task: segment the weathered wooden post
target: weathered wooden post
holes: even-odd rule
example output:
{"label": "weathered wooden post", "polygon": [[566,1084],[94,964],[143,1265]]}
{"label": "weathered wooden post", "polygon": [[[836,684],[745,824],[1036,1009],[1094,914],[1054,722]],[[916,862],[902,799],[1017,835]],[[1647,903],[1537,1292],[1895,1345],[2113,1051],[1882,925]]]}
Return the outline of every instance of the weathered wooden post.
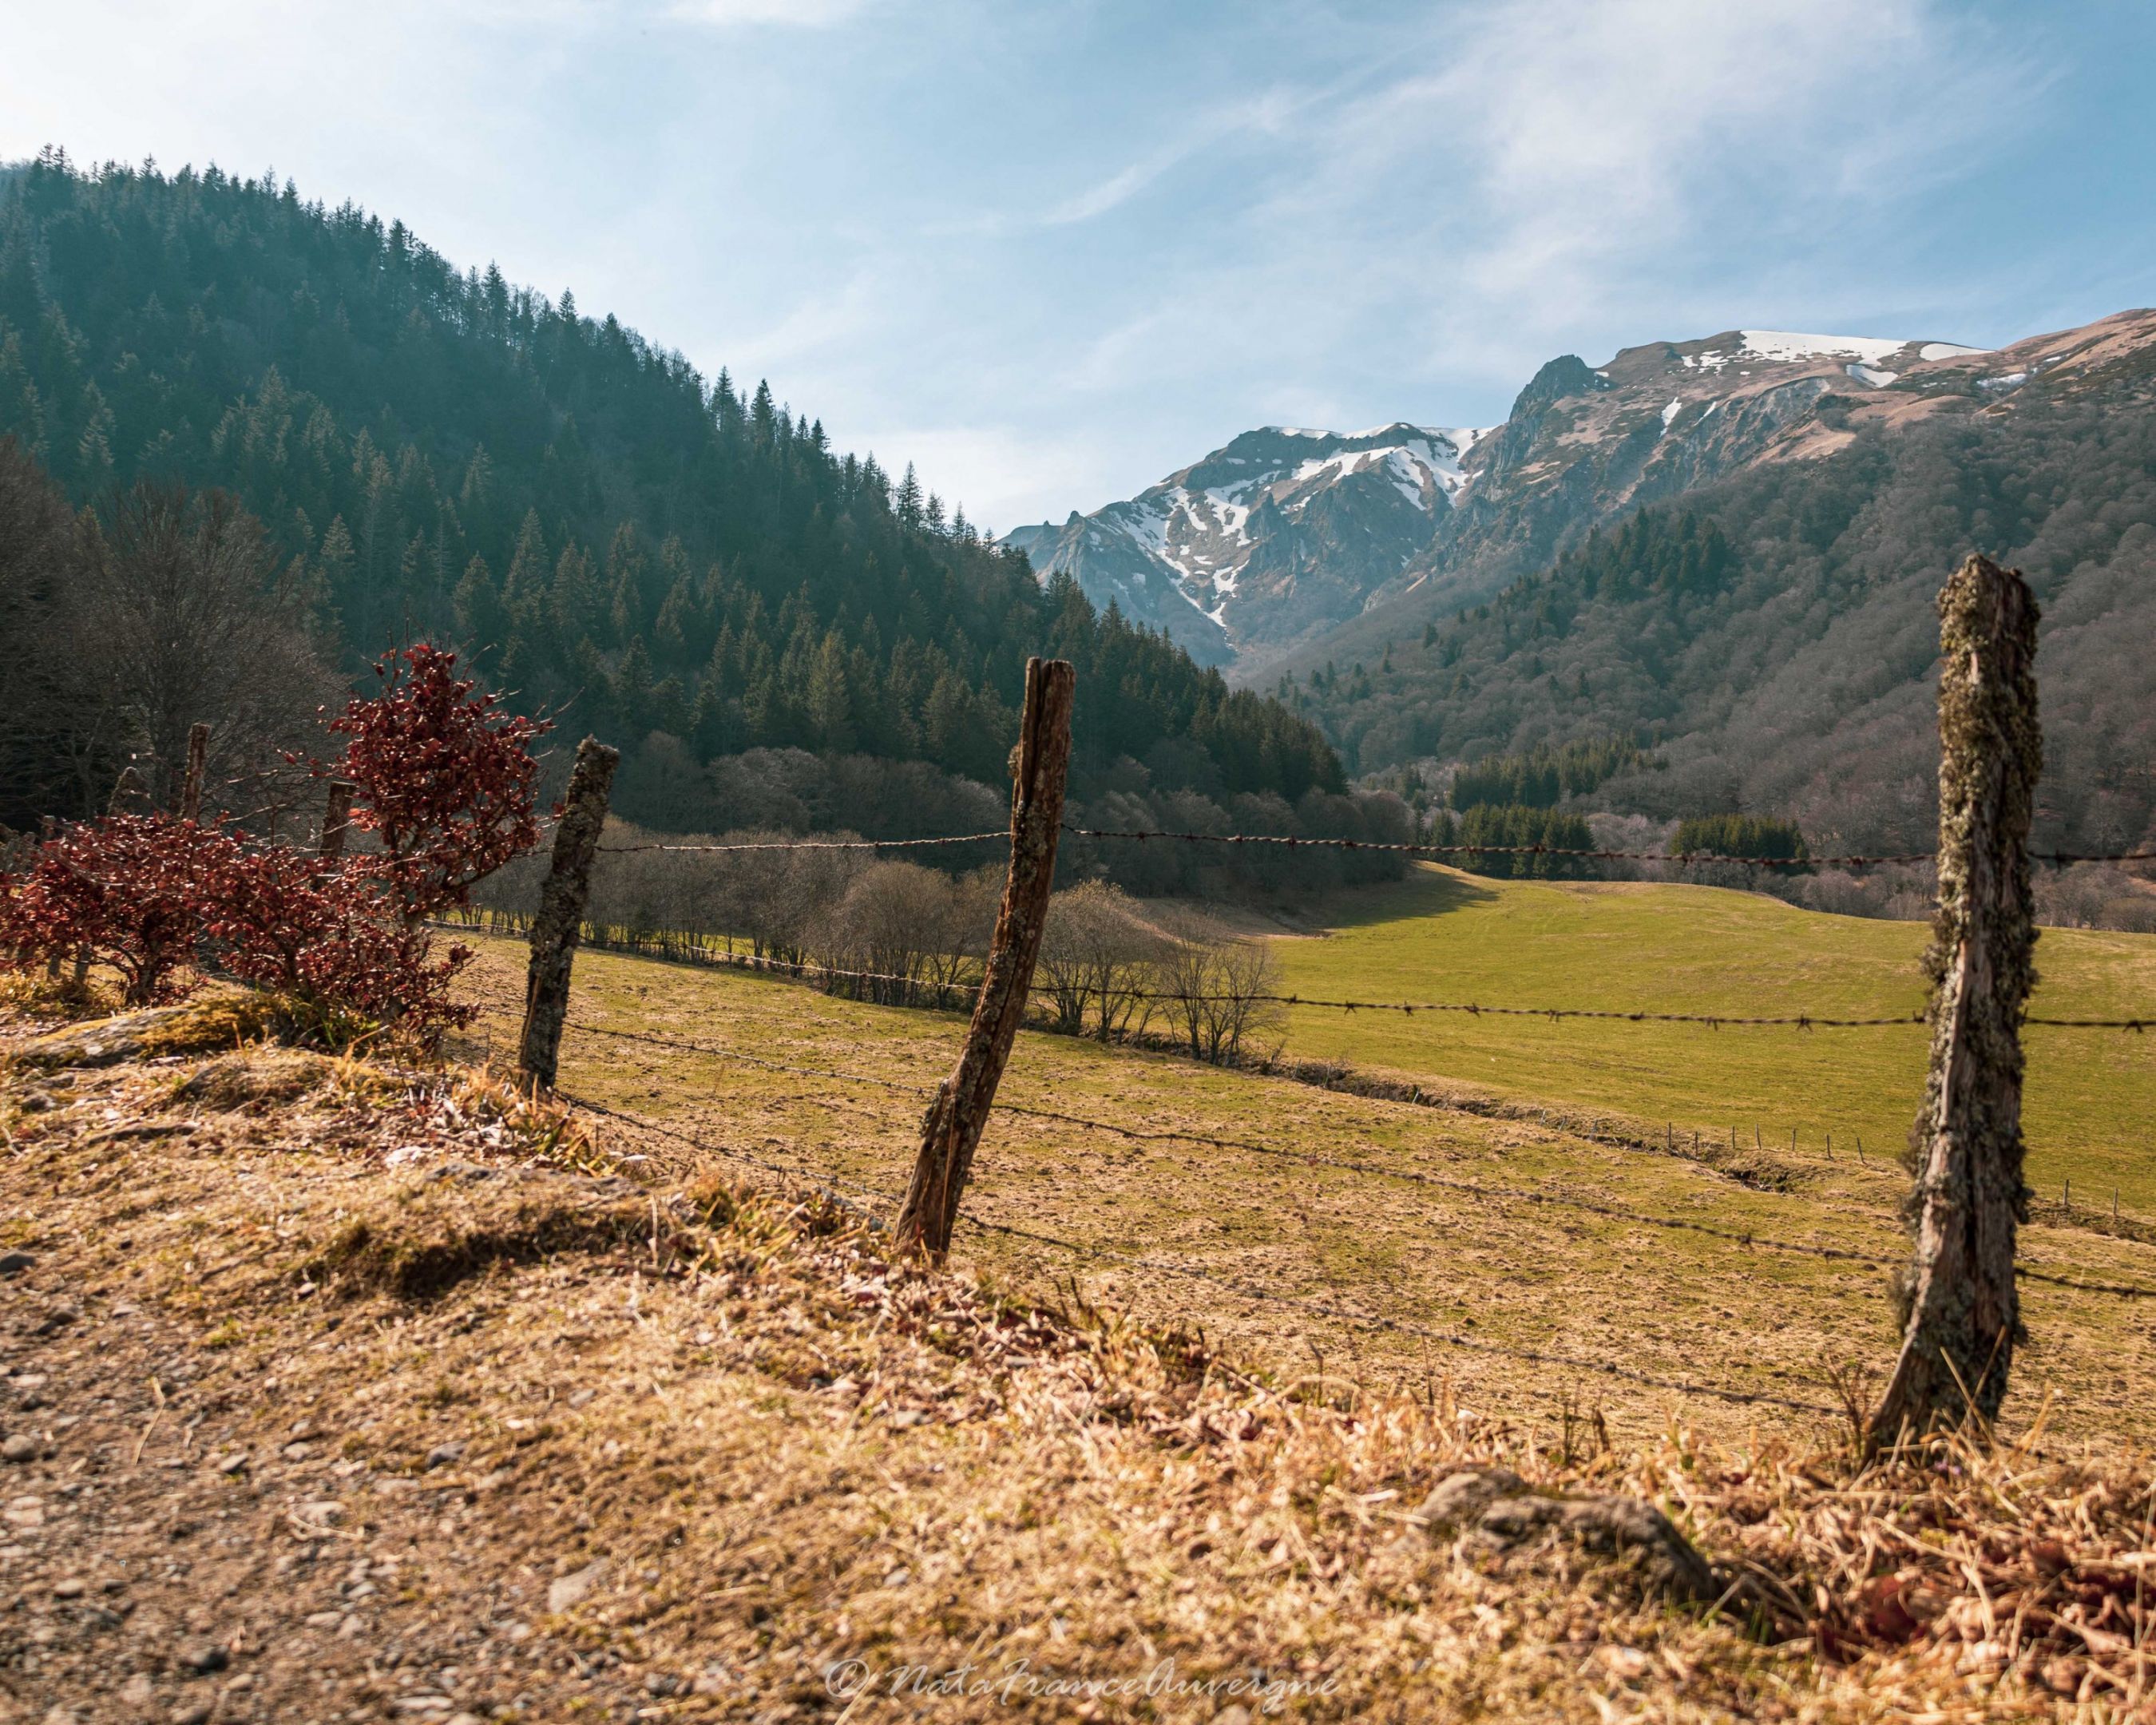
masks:
{"label": "weathered wooden post", "polygon": [[2020,1322],[2015,1276],[2016,1227],[2028,1211],[2020,1114],[2024,1063],[2018,1034],[2034,973],[2034,931],[2027,844],[2042,753],[2034,667],[2038,608],[2022,576],[1973,555],[1948,583],[1939,598],[1943,663],[1938,700],[1941,744],[1938,906],[1925,966],[1932,983],[1932,1048],[1925,1096],[1907,1158],[1914,1181],[1904,1210],[1914,1237],[1914,1260],[1897,1292],[1905,1303],[1905,1336],[1892,1376],[1871,1423],[1867,1440],[1874,1450],[1971,1415],[1993,1420],[2004,1399]]}
{"label": "weathered wooden post", "polygon": [[179,813],[183,819],[192,821],[199,819],[206,768],[208,749],[211,727],[207,721],[197,721],[190,727],[184,778]]}
{"label": "weathered wooden post", "polygon": [[620,757],[619,751],[588,737],[579,744],[538,911],[531,924],[526,1011],[521,1036],[519,1068],[523,1081],[536,1089],[551,1090],[556,1081],[560,1043],[567,1011],[572,961],[588,900],[591,873],[608,810],[611,782]]}
{"label": "weathered wooden post", "polygon": [[1004,1067],[1026,1010],[1052,887],[1067,774],[1075,674],[1069,661],[1029,660],[1021,732],[1014,757],[1010,857],[1007,882],[969,1031],[954,1072],[942,1085],[927,1112],[916,1162],[893,1230],[897,1246],[939,1259],[947,1254],[963,1193]]}
{"label": "weathered wooden post", "polygon": [[350,824],[350,813],[356,786],[350,781],[331,779],[328,784],[323,824],[318,851],[322,860],[335,861],[341,858]]}

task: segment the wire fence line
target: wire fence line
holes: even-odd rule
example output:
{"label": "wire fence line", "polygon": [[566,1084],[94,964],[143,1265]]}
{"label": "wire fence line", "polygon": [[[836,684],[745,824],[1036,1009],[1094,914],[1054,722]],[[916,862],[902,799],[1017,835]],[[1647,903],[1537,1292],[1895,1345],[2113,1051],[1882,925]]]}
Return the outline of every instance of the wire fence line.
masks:
{"label": "wire fence line", "polygon": [[[1485,1202],[1512,1203],[1562,1209],[1664,1230],[1691,1232],[1754,1250],[1886,1268],[1900,1267],[1905,1257],[1795,1240],[1532,1189],[1491,1184],[1268,1144],[1260,1141],[1173,1129],[1139,1128],[1026,1104],[997,1101],[993,1111],[1079,1127],[1140,1142],[1182,1142],[1219,1148],[1462,1194]],[[934,1092],[875,1075],[785,1063],[722,1045],[579,1024],[576,1030],[803,1076],[872,1086],[929,1101]],[[2156,1287],[2089,1281],[2017,1265],[2016,1276],[2068,1290],[2130,1300],[2156,1299]]]}
{"label": "wire fence line", "polygon": [[[1176,1004],[1270,1004],[1339,1011],[1521,1018],[1556,1022],[1568,1020],[1695,1024],[1711,1028],[1869,1029],[1923,1025],[1931,1020],[1923,1009],[1902,1014],[1851,1017],[1808,1013],[1769,1015],[1667,1012],[1642,1009],[1507,1005],[1470,1002],[1359,1000],[1269,992],[1232,995],[1123,988],[1112,990],[1118,1000]],[[642,953],[705,965],[795,978],[884,984],[952,998],[953,1010],[978,991],[978,981],[873,971],[715,950],[689,931],[655,930],[619,938],[605,929],[588,926],[583,938],[598,949]],[[2066,1018],[2030,1015],[2022,1019],[2024,1025],[2061,1029],[2114,1029],[2141,1033],[2156,1028],[2156,1018]],[[1054,993],[1050,986],[1034,983],[1030,992],[1040,997]],[[449,922],[445,927],[475,927]]]}
{"label": "wire fence line", "polygon": [[[1281,847],[1291,850],[1337,850],[1424,856],[1526,856],[1572,860],[1671,864],[1681,866],[1724,865],[1765,869],[1913,865],[1936,861],[1936,852],[1768,857],[1708,852],[1664,852],[1527,845],[1444,844],[1257,834],[1223,834],[1151,829],[1099,829],[1065,824],[1061,830],[1069,836],[1097,840]],[[671,853],[716,854],[787,850],[861,851],[942,847],[1009,840],[1008,830],[898,839],[809,839],[697,843],[647,842],[598,846],[599,854]],[[2031,852],[2030,860],[2059,867],[2088,862],[2117,864],[2156,861],[2156,850],[2108,853]]]}
{"label": "wire fence line", "polygon": [[[1596,1374],[1646,1387],[1744,1405],[1770,1405],[1796,1412],[1836,1416],[1841,1409],[1764,1391],[1743,1390],[1643,1373],[1608,1362],[1505,1344],[1277,1291],[1191,1266],[1086,1244],[968,1214],[962,1220],[976,1230],[1051,1247],[1084,1260],[1165,1274],[1216,1286],[1250,1300],[1270,1303],[1368,1330],[1408,1335],[1457,1349],[1537,1365]],[[556,1095],[571,1106],[696,1148],[808,1184],[824,1198],[857,1214],[866,1214],[847,1194],[866,1195],[888,1205],[896,1197],[855,1183],[834,1180],[823,1172],[780,1164],[667,1126],[663,1122],[558,1091]]]}

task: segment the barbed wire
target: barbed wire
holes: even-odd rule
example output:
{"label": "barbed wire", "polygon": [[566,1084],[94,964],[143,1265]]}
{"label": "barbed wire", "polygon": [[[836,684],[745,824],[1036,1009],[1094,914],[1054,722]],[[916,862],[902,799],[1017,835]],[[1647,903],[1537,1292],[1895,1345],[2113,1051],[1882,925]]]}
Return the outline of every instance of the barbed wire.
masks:
{"label": "barbed wire", "polygon": [[1599,1374],[1649,1387],[1743,1404],[1775,1405],[1793,1411],[1838,1416],[1843,1409],[1763,1391],[1737,1390],[1637,1372],[1615,1364],[1475,1338],[1399,1319],[1368,1314],[1326,1302],[1281,1293],[1188,1265],[1082,1245],[1033,1230],[968,1214],[960,1220],[973,1227],[1044,1245],[1081,1256],[1204,1282],[1248,1298],[1370,1329],[1409,1335],[1462,1350]]}
{"label": "barbed wire", "polygon": [[[1117,1000],[1172,1004],[1277,1004],[1318,1009],[1397,1013],[1411,1017],[1418,1013],[1536,1019],[1555,1022],[1569,1019],[1701,1024],[1709,1027],[1774,1027],[1801,1029],[1882,1028],[1928,1024],[1928,1010],[1871,1017],[1842,1017],[1808,1014],[1772,1015],[1665,1012],[1649,1009],[1496,1005],[1470,1002],[1389,1002],[1325,998],[1289,993],[1226,994],[1117,988],[1109,990]],[[663,932],[706,967],[798,977],[874,983],[946,995],[977,993],[978,980],[944,980],[705,949],[688,930]],[[2071,1029],[2120,1029],[2140,1033],[2156,1027],[2156,1019],[2031,1017],[2023,1019],[2024,1025]],[[633,937],[624,942],[596,932],[587,938],[593,945],[636,953],[644,951]],[[1059,991],[1052,985],[1034,982],[1029,988],[1033,995],[1053,998]],[[449,927],[477,926],[445,922]]]}
{"label": "barbed wire", "polygon": [[[1620,861],[1691,866],[1719,865],[1768,869],[1903,866],[1936,863],[1937,852],[1765,857],[1712,852],[1663,852],[1594,848],[1380,840],[1263,834],[1218,834],[1163,829],[1104,829],[1065,824],[1061,830],[1069,836],[1096,840],[1197,844],[1232,846],[1275,846],[1289,850],[1342,850],[1408,855],[1539,857],[1587,861]],[[711,854],[793,850],[862,851],[947,846],[1009,840],[1007,829],[962,834],[904,839],[804,839],[704,843],[646,842],[598,846],[599,854],[673,853]],[[2156,850],[2109,853],[2030,852],[2030,861],[2059,867],[2088,863],[2118,864],[2156,861]]]}
{"label": "barbed wire", "polygon": [[[1066,824],[1062,830],[1070,836],[1111,840],[1151,840],[1230,845],[1273,845],[1290,849],[1332,849],[1419,855],[1520,856],[1671,864],[1685,866],[1717,863],[1759,868],[1860,867],[1936,863],[1937,852],[1775,858],[1706,852],[1650,852],[1555,847],[1543,845],[1509,845],[1452,843],[1445,845],[1275,834],[1217,834],[1147,829],[1092,829]],[[2031,861],[2061,865],[2087,862],[2119,863],[2156,860],[2156,851],[2143,850],[2107,854],[2030,852]]]}
{"label": "barbed wire", "polygon": [[[1803,1242],[1553,1193],[1469,1181],[1352,1158],[1338,1158],[1212,1133],[1132,1127],[1064,1111],[998,1100],[992,1105],[993,1111],[1077,1127],[1138,1142],[1179,1142],[1208,1146],[1460,1193],[1487,1201],[1522,1203],[1570,1209],[1626,1223],[1717,1238],[1748,1248],[1892,1269],[1904,1261],[1902,1257]],[[575,1024],[572,1029],[805,1076],[868,1085],[930,1101],[934,1092],[876,1076],[779,1062],[732,1048],[587,1024]],[[2017,1265],[2016,1276],[2078,1291],[2128,1299],[2156,1299],[2156,1288],[2071,1278]]]}
{"label": "barbed wire", "polygon": [[[1219,1286],[1246,1298],[1271,1303],[1370,1330],[1406,1334],[1459,1349],[1533,1364],[1591,1373],[1647,1387],[1748,1405],[1774,1405],[1794,1411],[1835,1416],[1840,1409],[1769,1392],[1733,1389],[1641,1373],[1612,1363],[1496,1343],[1258,1287],[1192,1266],[1083,1244],[969,1214],[959,1218],[963,1225],[1060,1250],[1075,1256],[1162,1273]],[[829,1199],[859,1214],[862,1208],[844,1194],[848,1189],[891,1204],[897,1199],[865,1186],[830,1181],[819,1173],[777,1164],[634,1114],[557,1091],[562,1100],[590,1112],[813,1186]]]}
{"label": "barbed wire", "polygon": [[801,1180],[816,1188],[819,1193],[848,1209],[860,1211],[863,1209],[842,1194],[849,1190],[886,1203],[896,1202],[891,1195],[850,1182],[835,1180],[822,1170],[780,1163],[673,1128],[650,1117],[611,1107],[557,1088],[555,1096],[576,1108],[653,1132],[704,1153],[716,1154],[788,1178]]}
{"label": "barbed wire", "polygon": [[643,843],[626,845],[601,845],[597,848],[601,855],[658,852],[705,854],[803,850],[819,851],[852,851],[947,846],[995,840],[1009,842],[1008,830],[965,834],[898,839],[884,839],[749,841],[704,844]]}

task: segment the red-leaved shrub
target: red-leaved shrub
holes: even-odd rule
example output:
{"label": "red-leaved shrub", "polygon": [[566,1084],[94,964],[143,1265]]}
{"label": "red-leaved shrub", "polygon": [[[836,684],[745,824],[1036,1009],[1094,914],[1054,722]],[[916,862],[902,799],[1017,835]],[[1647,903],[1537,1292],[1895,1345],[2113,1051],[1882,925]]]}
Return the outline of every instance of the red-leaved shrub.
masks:
{"label": "red-leaved shrub", "polygon": [[529,746],[552,728],[547,723],[501,711],[501,696],[480,691],[473,680],[455,675],[456,655],[421,642],[386,657],[375,666],[383,687],[374,697],[352,700],[328,727],[347,739],[341,762],[316,768],[349,779],[356,787],[352,824],[375,834],[382,852],[364,860],[387,882],[401,918],[408,926],[442,909],[466,903],[473,885],[536,843],[536,764]]}
{"label": "red-leaved shrub", "polygon": [[446,1029],[471,1021],[477,1008],[454,1004],[449,999],[453,979],[473,955],[467,947],[454,944],[438,959],[426,931],[385,919],[377,882],[362,870],[278,847],[235,853],[218,875],[204,909],[203,931],[223,967],[237,978],[280,990],[323,1015],[395,1024],[405,1037],[430,1048]]}
{"label": "red-leaved shrub", "polygon": [[23,965],[85,952],[120,973],[129,1006],[144,1006],[183,993],[177,973],[191,957],[211,883],[238,848],[217,829],[167,815],[119,815],[64,829],[40,846],[27,870],[10,880],[0,916],[0,937]]}
{"label": "red-leaved shrub", "polygon": [[280,845],[250,847],[219,827],[164,815],[112,815],[66,828],[39,846],[22,873],[0,878],[0,956],[23,966],[85,955],[120,972],[131,1007],[182,995],[190,960],[290,996],[327,1029],[346,1031],[357,1021],[389,1024],[425,1047],[477,1013],[449,999],[452,982],[472,955],[459,944],[437,957],[420,919],[467,900],[472,885],[536,842],[536,764],[527,747],[548,726],[499,711],[500,698],[454,675],[455,656],[420,643],[380,662],[381,694],[351,702],[329,727],[347,740],[337,771],[357,784],[353,822],[377,835],[381,850],[332,862]]}

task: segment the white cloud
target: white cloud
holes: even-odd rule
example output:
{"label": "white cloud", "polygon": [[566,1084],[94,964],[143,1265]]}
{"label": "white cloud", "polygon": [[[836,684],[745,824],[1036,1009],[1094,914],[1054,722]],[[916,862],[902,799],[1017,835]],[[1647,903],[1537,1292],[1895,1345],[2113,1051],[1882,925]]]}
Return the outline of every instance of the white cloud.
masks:
{"label": "white cloud", "polygon": [[668,9],[670,17],[685,23],[722,28],[768,26],[822,29],[851,21],[867,10],[875,0],[677,0]]}

